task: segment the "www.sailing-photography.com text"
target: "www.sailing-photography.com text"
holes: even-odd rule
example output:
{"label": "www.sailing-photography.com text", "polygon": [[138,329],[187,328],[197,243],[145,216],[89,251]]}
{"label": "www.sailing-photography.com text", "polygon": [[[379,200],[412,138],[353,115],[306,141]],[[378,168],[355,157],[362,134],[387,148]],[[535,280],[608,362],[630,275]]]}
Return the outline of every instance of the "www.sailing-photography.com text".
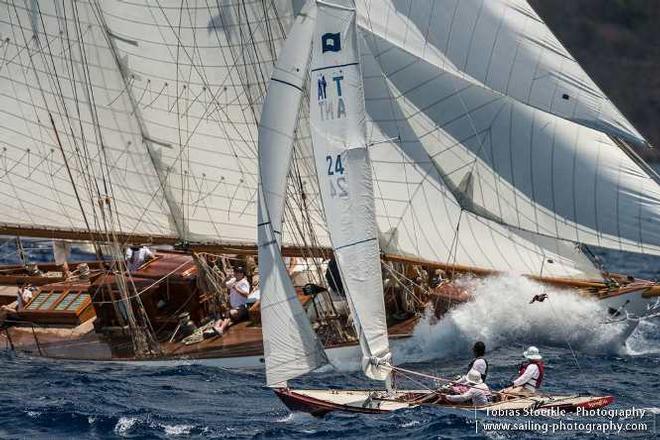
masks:
{"label": "www.sailing-photography.com text", "polygon": [[631,408],[609,409],[595,409],[579,408],[573,413],[568,413],[561,409],[546,410],[516,409],[501,411],[486,411],[486,417],[482,420],[475,420],[475,432],[523,432],[544,434],[567,433],[573,432],[578,433],[620,435],[627,433],[649,435],[657,435],[657,412],[648,409],[632,407]]}

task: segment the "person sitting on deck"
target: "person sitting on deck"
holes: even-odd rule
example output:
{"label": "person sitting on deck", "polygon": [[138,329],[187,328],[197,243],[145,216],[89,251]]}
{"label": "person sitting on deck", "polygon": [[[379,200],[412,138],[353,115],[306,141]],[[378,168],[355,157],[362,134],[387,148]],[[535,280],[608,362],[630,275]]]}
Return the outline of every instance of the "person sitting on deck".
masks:
{"label": "person sitting on deck", "polygon": [[29,284],[25,284],[19,286],[17,294],[16,309],[19,312],[23,310],[33,297],[33,292],[35,289]]}
{"label": "person sitting on deck", "polygon": [[25,269],[28,275],[33,276],[39,276],[43,275],[43,272],[41,271],[36,263],[30,263],[25,265]]}
{"label": "person sitting on deck", "polygon": [[466,376],[467,385],[468,387],[466,391],[461,394],[453,395],[443,395],[444,399],[449,402],[455,403],[466,402],[470,402],[475,406],[482,406],[487,404],[492,395],[488,386],[483,382],[481,373],[475,369],[471,369]]}
{"label": "person sitting on deck", "polygon": [[[473,352],[474,358],[469,365],[467,371],[469,374],[469,371],[474,370],[478,371],[481,375],[481,379],[485,382],[487,377],[488,369],[488,363],[485,358],[485,344],[481,341],[477,341],[473,346]],[[467,373],[466,375],[460,378],[456,383],[459,384],[464,384],[468,383]]]}
{"label": "person sitting on deck", "polygon": [[250,293],[250,285],[245,275],[245,270],[241,267],[237,267],[234,271],[234,276],[225,284],[229,290],[229,300],[231,308],[225,318],[217,322],[214,329],[221,337],[229,326],[246,320],[250,317],[247,305],[247,298]]}
{"label": "person sitting on deck", "polygon": [[544,373],[544,364],[538,348],[531,345],[523,354],[527,361],[521,364],[519,368],[518,377],[513,382],[511,386],[502,390],[502,394],[529,395],[533,395],[542,384]]}
{"label": "person sitting on deck", "polygon": [[140,266],[141,266],[148,260],[155,258],[154,253],[146,246],[132,246],[127,249],[125,254],[127,269],[131,272],[138,270]]}
{"label": "person sitting on deck", "polygon": [[259,275],[253,275],[252,282],[253,286],[247,298],[246,303],[249,308],[260,302]]}

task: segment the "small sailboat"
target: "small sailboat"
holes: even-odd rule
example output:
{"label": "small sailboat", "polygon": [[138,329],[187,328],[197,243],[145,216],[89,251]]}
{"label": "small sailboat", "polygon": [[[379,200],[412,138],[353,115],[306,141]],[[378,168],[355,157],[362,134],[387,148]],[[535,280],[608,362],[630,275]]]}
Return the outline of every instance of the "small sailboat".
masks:
{"label": "small sailboat", "polygon": [[[415,390],[396,390],[393,378],[396,373],[436,379],[394,365],[388,339],[372,175],[366,132],[366,120],[355,6],[352,0],[316,0],[315,24],[311,10],[305,31],[311,36],[311,61],[309,72],[310,125],[317,176],[329,236],[342,279],[362,353],[362,370],[368,378],[385,382],[385,388],[378,390],[300,390],[287,387],[287,381],[328,363],[327,357],[303,312],[288,278],[284,276],[278,229],[281,223],[282,181],[272,181],[272,161],[262,160],[259,199],[259,266],[264,281],[262,313],[267,383],[290,409],[320,415],[336,410],[365,413],[379,413],[426,405],[473,411],[473,406],[450,404],[435,389]],[[598,408],[613,402],[612,396],[503,396],[502,400],[476,408],[480,410],[549,409],[575,410],[579,407]],[[303,94],[302,81],[305,75],[297,71],[296,82],[279,80],[275,90],[290,89],[291,106],[299,104]],[[266,157],[291,143],[278,135],[261,154]],[[292,123],[297,112],[281,115]],[[298,56],[306,57],[305,50],[297,50]]]}

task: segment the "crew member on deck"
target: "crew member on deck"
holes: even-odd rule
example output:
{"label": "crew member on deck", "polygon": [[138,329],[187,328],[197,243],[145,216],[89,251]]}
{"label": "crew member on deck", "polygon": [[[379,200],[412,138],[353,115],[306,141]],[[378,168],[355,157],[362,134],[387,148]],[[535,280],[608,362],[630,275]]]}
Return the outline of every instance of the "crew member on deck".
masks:
{"label": "crew member on deck", "polygon": [[461,394],[455,395],[446,395],[442,396],[448,401],[457,403],[462,402],[470,402],[475,406],[481,406],[486,405],[491,397],[491,393],[488,386],[483,382],[481,373],[475,369],[471,369],[466,376],[466,384],[468,387],[466,391]]}
{"label": "crew member on deck", "polygon": [[518,376],[510,387],[504,389],[501,393],[523,395],[533,395],[542,384],[544,373],[544,364],[538,348],[534,346],[530,346],[523,354],[527,361],[520,365]]}
{"label": "crew member on deck", "polygon": [[127,267],[130,272],[136,271],[141,266],[148,260],[155,258],[154,253],[146,246],[132,246],[127,249],[125,255]]}
{"label": "crew member on deck", "polygon": [[247,296],[246,304],[250,307],[260,302],[260,295],[259,278],[258,274],[252,277],[252,285],[251,293]]}
{"label": "crew member on deck", "polygon": [[237,267],[234,271],[234,277],[225,283],[229,291],[229,300],[231,308],[225,318],[217,322],[214,329],[221,337],[229,326],[249,319],[249,311],[247,305],[247,299],[250,294],[250,285],[245,275],[245,270],[241,267]]}
{"label": "crew member on deck", "polygon": [[33,293],[34,289],[30,284],[20,285],[17,294],[16,311],[22,311],[25,307],[30,301],[33,297]]}
{"label": "crew member on deck", "polygon": [[[478,371],[481,375],[481,379],[485,382],[487,377],[488,369],[488,363],[485,358],[485,344],[481,341],[477,341],[473,346],[473,352],[474,358],[471,362],[468,367],[467,372],[474,370]],[[464,384],[468,382],[467,373],[466,375],[459,379],[456,383],[460,384]]]}
{"label": "crew member on deck", "polygon": [[331,288],[333,292],[345,298],[345,293],[339,269],[337,262],[335,258],[331,258],[328,263],[328,265],[325,273],[325,277],[329,287]]}

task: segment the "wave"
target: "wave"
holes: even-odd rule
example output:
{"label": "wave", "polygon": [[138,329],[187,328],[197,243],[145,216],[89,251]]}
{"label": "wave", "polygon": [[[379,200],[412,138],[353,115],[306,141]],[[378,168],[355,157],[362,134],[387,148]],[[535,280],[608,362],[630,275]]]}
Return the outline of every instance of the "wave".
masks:
{"label": "wave", "polygon": [[628,340],[626,344],[627,354],[634,356],[640,356],[656,354],[660,354],[660,318],[656,318],[651,321],[641,321],[638,327]]}
{"label": "wave", "polygon": [[[475,294],[473,300],[453,308],[439,321],[429,313],[416,327],[412,338],[395,350],[395,358],[400,362],[421,362],[464,355],[476,340],[483,340],[489,349],[515,344],[522,345],[545,345],[568,347],[580,351],[615,354],[625,354],[624,337],[629,324],[624,322],[612,323],[603,322],[607,315],[606,307],[594,299],[578,296],[574,292],[545,286],[521,276],[505,275],[498,277],[460,280]],[[539,293],[548,293],[548,299],[530,304],[531,297]]]}

